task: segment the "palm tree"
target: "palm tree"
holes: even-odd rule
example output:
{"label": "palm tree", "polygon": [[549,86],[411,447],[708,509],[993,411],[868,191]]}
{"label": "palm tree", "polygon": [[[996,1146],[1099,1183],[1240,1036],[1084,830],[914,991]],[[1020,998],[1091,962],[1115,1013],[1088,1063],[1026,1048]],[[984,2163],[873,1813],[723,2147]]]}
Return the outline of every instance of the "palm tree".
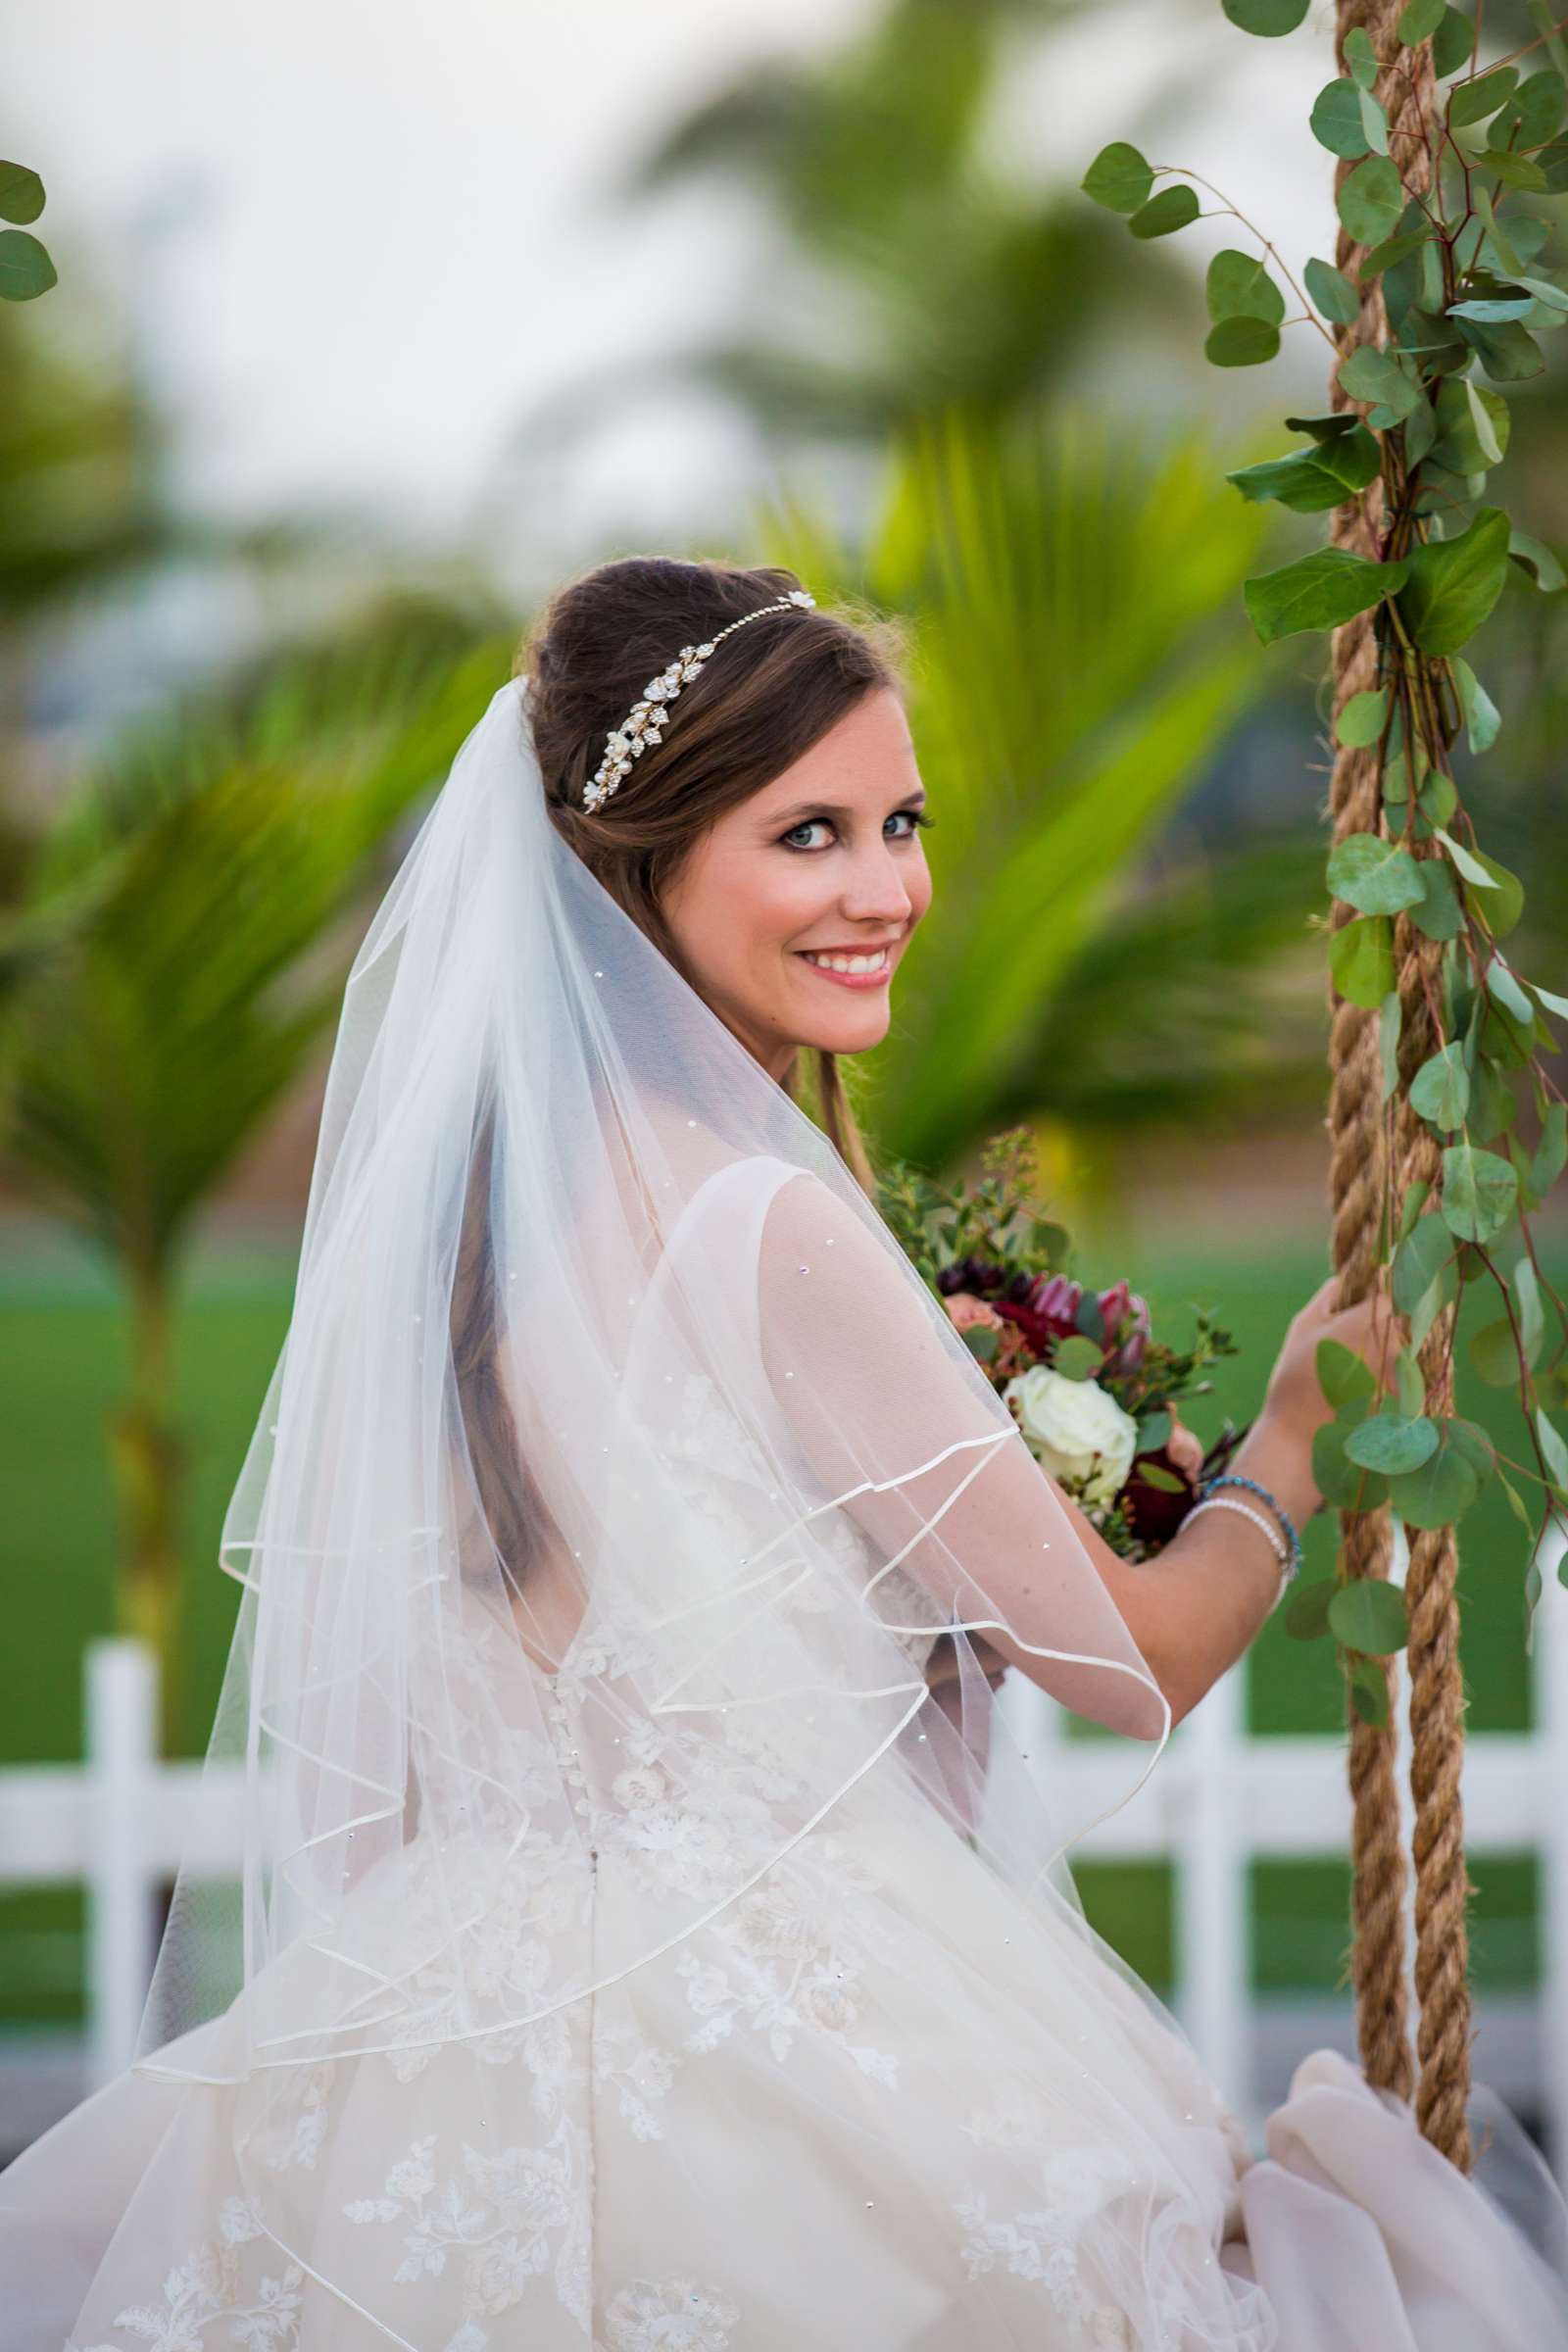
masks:
{"label": "palm tree", "polygon": [[[982,1133],[1046,1108],[1102,1122],[1145,1118],[1179,1095],[1187,1115],[1232,1103],[1256,1072],[1268,1001],[1258,996],[1250,1025],[1248,989],[1304,930],[1316,858],[1310,825],[1249,849],[1238,862],[1137,886],[1139,865],[1262,678],[1238,593],[1259,543],[1259,515],[1225,486],[1212,453],[1190,437],[1146,454],[1088,419],[1023,416],[1006,428],[955,412],[899,439],[868,546],[856,558],[795,500],[775,502],[762,517],[768,552],[827,592],[908,616],[915,640],[910,716],[936,821],[928,845],[945,917],[918,934],[904,971],[895,1029],[874,1057],[866,1114],[883,1149],[938,1167]],[[1321,1048],[1314,1026],[1302,1024],[1294,1066],[1315,1082]],[[1278,1087],[1294,1059],[1265,1028]],[[1184,1022],[1184,1046],[1173,1058],[1166,1006]]]}
{"label": "palm tree", "polygon": [[40,839],[0,933],[0,1149],[8,1179],[85,1236],[121,1272],[129,1307],[130,1385],[110,1431],[120,1532],[120,1628],[148,1640],[163,1661],[167,1739],[172,1713],[184,1449],[172,1407],[173,1304],[178,1259],[196,1212],[306,1065],[335,1015],[360,929],[364,898],[413,802],[445,771],[510,659],[511,636],[453,647],[420,624],[277,661],[250,686],[141,725],[110,754]]}

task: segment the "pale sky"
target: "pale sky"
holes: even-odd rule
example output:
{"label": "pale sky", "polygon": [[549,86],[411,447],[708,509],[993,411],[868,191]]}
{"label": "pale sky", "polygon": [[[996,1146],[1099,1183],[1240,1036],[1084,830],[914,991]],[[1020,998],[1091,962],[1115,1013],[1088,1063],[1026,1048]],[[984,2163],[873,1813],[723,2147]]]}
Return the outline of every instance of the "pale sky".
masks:
{"label": "pale sky", "polygon": [[[753,55],[815,50],[844,38],[880,0],[797,0],[764,11],[724,0],[272,0],[258,10],[215,0],[55,0],[9,29],[5,151],[40,169],[50,197],[40,223],[64,280],[45,300],[71,315],[74,279],[89,271],[125,319],[180,427],[176,485],[210,511],[260,516],[281,504],[369,503],[430,539],[458,538],[520,409],[596,358],[678,345],[722,321],[755,279],[759,225],[732,191],[670,199],[636,219],[600,207],[606,163]],[[999,148],[1030,172],[1073,182],[1105,138],[1145,134],[1155,162],[1192,162],[1279,236],[1289,261],[1328,249],[1331,159],[1312,146],[1303,116],[1330,66],[1325,6],[1309,30],[1270,43],[1238,34],[1205,0],[1100,0],[1089,19],[1009,82],[998,125]],[[540,491],[540,536],[564,550],[612,517],[682,533],[742,502],[764,458],[737,420],[665,394],[643,404]],[[1298,329],[1299,362],[1274,369],[1276,414],[1322,375],[1322,355]],[[1236,224],[1204,221],[1178,241],[1196,270]],[[1216,422],[1259,393],[1210,374]],[[1152,117],[1167,107],[1181,127],[1162,142]],[[1194,351],[1204,329],[1195,287]]]}

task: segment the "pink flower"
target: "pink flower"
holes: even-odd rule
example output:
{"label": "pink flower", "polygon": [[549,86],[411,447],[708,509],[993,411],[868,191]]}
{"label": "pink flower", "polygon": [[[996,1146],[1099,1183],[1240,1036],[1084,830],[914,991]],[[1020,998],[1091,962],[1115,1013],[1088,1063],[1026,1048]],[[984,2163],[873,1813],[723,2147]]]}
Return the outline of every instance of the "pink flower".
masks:
{"label": "pink flower", "polygon": [[1001,1330],[1002,1319],[991,1304],[966,1292],[956,1292],[944,1298],[943,1303],[956,1329],[960,1333],[970,1328],[981,1327]]}

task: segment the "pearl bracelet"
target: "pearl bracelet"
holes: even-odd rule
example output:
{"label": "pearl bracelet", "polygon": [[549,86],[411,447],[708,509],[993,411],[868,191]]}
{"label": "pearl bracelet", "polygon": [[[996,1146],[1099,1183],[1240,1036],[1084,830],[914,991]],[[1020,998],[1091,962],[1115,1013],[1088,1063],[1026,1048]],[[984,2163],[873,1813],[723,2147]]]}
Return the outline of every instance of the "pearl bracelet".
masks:
{"label": "pearl bracelet", "polygon": [[1228,1495],[1210,1494],[1198,1502],[1184,1515],[1183,1526],[1208,1508],[1227,1508],[1246,1516],[1265,1533],[1281,1570],[1276,1594],[1270,1606],[1270,1615],[1277,1608],[1297,1571],[1297,1564],[1292,1552],[1274,1525],[1260,1512],[1248,1503]]}

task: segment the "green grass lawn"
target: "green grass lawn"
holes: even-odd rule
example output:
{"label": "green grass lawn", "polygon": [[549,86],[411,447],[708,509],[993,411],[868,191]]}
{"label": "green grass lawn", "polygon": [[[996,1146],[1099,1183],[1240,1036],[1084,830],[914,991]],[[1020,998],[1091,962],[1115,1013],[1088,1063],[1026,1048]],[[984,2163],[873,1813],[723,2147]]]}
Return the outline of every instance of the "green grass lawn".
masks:
{"label": "green grass lawn", "polygon": [[[0,1763],[70,1760],[81,1753],[80,1645],[112,1625],[112,1514],[103,1431],[122,1379],[124,1325],[109,1281],[69,1250],[33,1248],[0,1255],[0,1454],[8,1521],[0,1592],[14,1655],[26,1659],[26,1675],[11,1679],[0,1722]],[[184,1752],[201,1753],[220,1684],[238,1590],[215,1563],[220,1527],[289,1315],[295,1253],[262,1247],[199,1252],[186,1283],[181,1323],[181,1386],[190,1462],[185,1664],[177,1698]],[[1328,1271],[1321,1242],[1306,1238],[1253,1256],[1179,1253],[1134,1271],[1161,1332],[1179,1341],[1190,1333],[1189,1301],[1211,1303],[1244,1351],[1216,1371],[1216,1395],[1184,1415],[1207,1438],[1227,1409],[1239,1423],[1254,1411],[1285,1324]],[[1472,1731],[1522,1728],[1528,1723],[1527,1670],[1519,1622],[1525,1537],[1499,1494],[1490,1494],[1462,1523],[1461,1607]],[[1347,1872],[1338,1862],[1277,1862],[1254,1866],[1256,1986],[1329,1993],[1341,1983],[1347,1943]],[[70,2023],[80,2014],[81,1902],[74,1889],[0,1892],[0,2024]],[[1536,1884],[1531,1856],[1473,1855],[1475,1975],[1484,1987],[1527,1986],[1536,1979]],[[1078,1872],[1086,1908],[1097,1926],[1159,1991],[1171,1982],[1171,1888],[1165,1868],[1084,1863]],[[1255,1732],[1336,1731],[1341,1716],[1330,1646],[1291,1642],[1276,1617],[1256,1643],[1248,1673],[1250,1722]],[[1458,1404],[1516,1458],[1525,1450],[1515,1409],[1460,1371]],[[1336,1523],[1322,1514],[1305,1532],[1307,1577],[1331,1567]]]}

